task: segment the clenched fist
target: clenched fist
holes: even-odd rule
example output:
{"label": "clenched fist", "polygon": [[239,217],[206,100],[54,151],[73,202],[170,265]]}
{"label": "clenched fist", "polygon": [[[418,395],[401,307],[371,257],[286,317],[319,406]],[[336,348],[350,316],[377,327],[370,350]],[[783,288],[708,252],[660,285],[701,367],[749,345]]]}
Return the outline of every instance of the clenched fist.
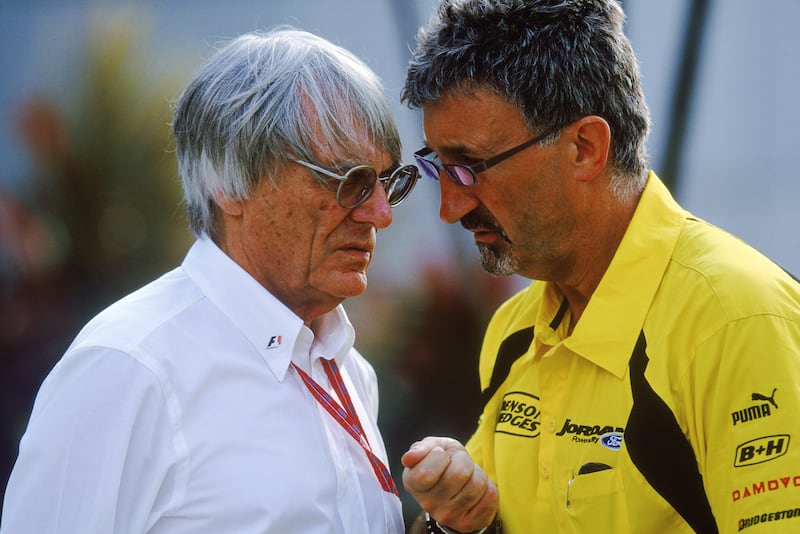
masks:
{"label": "clenched fist", "polygon": [[403,482],[406,489],[417,501],[423,509],[444,526],[465,533],[477,531],[489,525],[495,516],[498,504],[498,493],[495,485],[481,468],[475,464],[462,444],[452,438],[438,437],[426,437],[421,441],[414,443],[401,459],[404,466]]}

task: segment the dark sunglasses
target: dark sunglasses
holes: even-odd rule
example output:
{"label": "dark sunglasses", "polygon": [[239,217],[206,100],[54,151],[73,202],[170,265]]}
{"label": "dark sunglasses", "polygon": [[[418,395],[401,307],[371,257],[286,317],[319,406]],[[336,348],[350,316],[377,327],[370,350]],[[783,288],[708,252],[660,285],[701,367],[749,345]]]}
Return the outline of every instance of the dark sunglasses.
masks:
{"label": "dark sunglasses", "polygon": [[550,129],[539,135],[498,155],[471,165],[461,164],[443,164],[431,148],[425,147],[416,152],[414,156],[419,167],[425,176],[438,181],[442,170],[446,172],[447,176],[455,183],[462,186],[471,186],[476,183],[478,174],[494,166],[531,146],[540,142],[556,132],[559,128]]}
{"label": "dark sunglasses", "polygon": [[380,182],[386,193],[390,207],[396,207],[408,196],[419,178],[419,171],[415,165],[407,165],[397,168],[388,176],[379,177],[377,171],[368,165],[358,165],[348,170],[343,176],[321,167],[301,160],[293,159],[290,160],[319,174],[314,175],[325,185],[332,185],[329,181],[319,176],[321,174],[338,182],[336,197],[338,204],[345,209],[351,209],[365,202],[370,196],[374,190],[376,183]]}

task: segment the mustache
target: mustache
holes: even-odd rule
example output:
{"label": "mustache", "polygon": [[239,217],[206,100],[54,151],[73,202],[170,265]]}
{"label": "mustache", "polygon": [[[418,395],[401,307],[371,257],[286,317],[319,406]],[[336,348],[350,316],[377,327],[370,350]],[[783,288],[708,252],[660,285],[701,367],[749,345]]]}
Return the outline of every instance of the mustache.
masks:
{"label": "mustache", "polygon": [[475,209],[463,216],[460,220],[461,226],[468,230],[478,230],[476,229],[487,230],[496,233],[502,237],[505,241],[510,241],[502,226],[490,215],[478,209]]}

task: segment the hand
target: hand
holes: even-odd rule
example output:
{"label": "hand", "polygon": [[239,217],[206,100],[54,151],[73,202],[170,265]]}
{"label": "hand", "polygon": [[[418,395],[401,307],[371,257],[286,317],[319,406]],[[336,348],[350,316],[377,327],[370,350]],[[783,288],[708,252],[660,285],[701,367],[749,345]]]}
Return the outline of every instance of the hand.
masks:
{"label": "hand", "polygon": [[455,439],[440,437],[426,437],[422,441],[414,443],[401,459],[404,466],[403,481],[406,490],[416,499],[420,506],[442,525],[461,532],[473,532],[488,526],[494,518],[498,507],[498,493],[495,485],[481,468],[475,464],[464,447]]}

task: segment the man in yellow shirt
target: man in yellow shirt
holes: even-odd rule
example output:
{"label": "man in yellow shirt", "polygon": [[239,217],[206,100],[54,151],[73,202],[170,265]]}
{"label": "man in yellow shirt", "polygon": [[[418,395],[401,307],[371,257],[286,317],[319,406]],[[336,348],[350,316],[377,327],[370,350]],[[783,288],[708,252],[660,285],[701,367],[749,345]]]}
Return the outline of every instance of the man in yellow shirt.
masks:
{"label": "man in yellow shirt", "polygon": [[404,484],[428,515],[418,532],[502,532],[514,534],[569,532],[661,533],[800,532],[800,283],[745,243],[683,211],[647,164],[644,149],[649,120],[633,52],[622,30],[624,14],[615,0],[442,0],[436,19],[421,33],[404,88],[403,100],[423,111],[426,147],[416,154],[423,173],[441,182],[441,219],[472,231],[485,269],[499,275],[518,273],[536,281],[500,307],[487,327],[479,368],[485,404],[478,428],[465,447],[449,438],[427,437],[404,454]]}

